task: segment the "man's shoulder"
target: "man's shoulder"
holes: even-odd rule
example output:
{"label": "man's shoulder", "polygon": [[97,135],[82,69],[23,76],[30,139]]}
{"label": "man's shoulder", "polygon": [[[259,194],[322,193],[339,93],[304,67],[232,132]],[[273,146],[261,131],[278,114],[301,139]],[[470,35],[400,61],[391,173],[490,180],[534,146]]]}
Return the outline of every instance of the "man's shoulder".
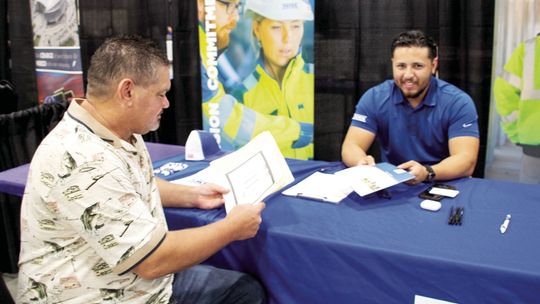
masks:
{"label": "man's shoulder", "polygon": [[369,95],[370,99],[375,100],[379,103],[384,100],[388,100],[392,95],[394,91],[395,87],[395,82],[390,79],[383,82],[368,89],[364,95],[364,96],[368,97]]}
{"label": "man's shoulder", "polygon": [[434,78],[437,84],[438,91],[443,94],[449,96],[462,96],[460,95],[466,96],[470,98],[468,94],[464,91],[455,85],[452,84],[444,80],[438,78]]}

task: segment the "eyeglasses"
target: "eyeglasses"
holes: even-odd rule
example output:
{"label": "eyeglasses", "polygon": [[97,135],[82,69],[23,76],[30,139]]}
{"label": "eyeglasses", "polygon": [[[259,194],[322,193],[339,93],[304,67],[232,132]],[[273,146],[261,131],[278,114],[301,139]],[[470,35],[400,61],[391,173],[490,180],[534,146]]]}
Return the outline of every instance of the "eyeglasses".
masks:
{"label": "eyeglasses", "polygon": [[237,3],[230,2],[228,1],[218,0],[216,1],[226,6],[226,10],[227,14],[232,15],[236,12],[235,11],[240,14],[241,10],[241,1]]}

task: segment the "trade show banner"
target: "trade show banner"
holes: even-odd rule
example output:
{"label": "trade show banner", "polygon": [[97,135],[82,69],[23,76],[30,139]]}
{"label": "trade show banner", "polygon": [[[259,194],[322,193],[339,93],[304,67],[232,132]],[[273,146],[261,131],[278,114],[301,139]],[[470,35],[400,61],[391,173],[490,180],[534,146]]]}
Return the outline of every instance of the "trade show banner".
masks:
{"label": "trade show banner", "polygon": [[235,150],[244,145],[261,132],[270,131],[284,156],[290,158],[313,159],[314,101],[314,0],[197,0],[199,16],[199,44],[200,48],[203,120],[204,129],[212,133],[223,150]]}
{"label": "trade show banner", "polygon": [[59,102],[76,97],[84,97],[84,91],[83,78],[78,30],[78,0],[30,0],[34,43],[37,82],[39,103],[48,103]]}

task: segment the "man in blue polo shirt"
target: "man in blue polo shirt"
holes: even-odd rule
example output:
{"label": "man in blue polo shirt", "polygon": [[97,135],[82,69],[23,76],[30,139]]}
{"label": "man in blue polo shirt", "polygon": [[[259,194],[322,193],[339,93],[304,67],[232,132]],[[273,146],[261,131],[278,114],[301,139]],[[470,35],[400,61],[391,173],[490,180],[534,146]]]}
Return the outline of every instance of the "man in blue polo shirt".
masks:
{"label": "man in blue polo shirt", "polygon": [[392,43],[392,58],[393,80],[388,80],[368,90],[360,99],[342,147],[342,159],[347,166],[366,165],[374,165],[374,158],[366,153],[376,137],[380,143],[382,159],[410,172],[417,178],[410,182],[414,184],[439,180],[447,180],[471,175],[476,165],[479,145],[479,135],[476,109],[470,96],[456,87],[433,76],[438,66],[437,46],[433,39],[420,31],[413,30],[399,34]]}

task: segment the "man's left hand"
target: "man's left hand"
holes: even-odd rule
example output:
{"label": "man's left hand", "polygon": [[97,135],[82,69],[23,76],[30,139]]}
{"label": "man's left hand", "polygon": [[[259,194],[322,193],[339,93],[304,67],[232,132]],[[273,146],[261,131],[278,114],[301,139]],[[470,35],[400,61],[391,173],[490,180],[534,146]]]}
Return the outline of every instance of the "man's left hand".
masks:
{"label": "man's left hand", "polygon": [[216,184],[208,183],[194,188],[196,197],[195,200],[196,207],[202,209],[212,209],[217,208],[223,205],[225,200],[224,201],[223,195],[229,192],[229,190]]}
{"label": "man's left hand", "polygon": [[412,160],[409,161],[398,166],[396,167],[406,170],[410,173],[416,177],[412,180],[407,181],[406,183],[410,185],[415,185],[420,183],[424,181],[427,177],[428,173],[425,167],[421,164],[416,161]]}

